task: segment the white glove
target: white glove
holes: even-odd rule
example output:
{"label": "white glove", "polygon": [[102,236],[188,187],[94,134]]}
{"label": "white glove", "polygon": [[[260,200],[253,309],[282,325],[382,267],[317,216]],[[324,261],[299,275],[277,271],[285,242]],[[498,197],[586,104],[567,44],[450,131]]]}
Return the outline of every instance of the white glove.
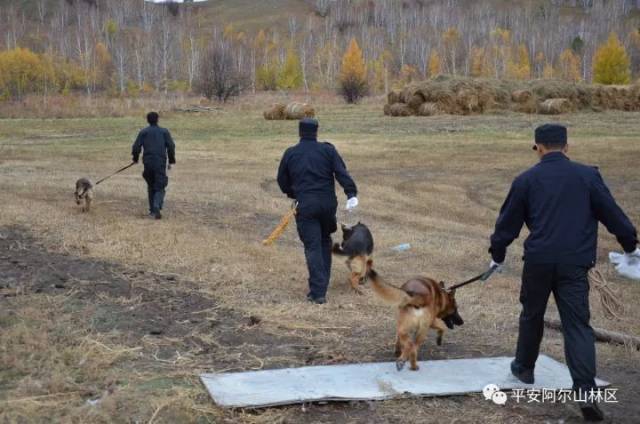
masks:
{"label": "white glove", "polygon": [[357,197],[352,197],[347,200],[345,208],[347,211],[351,211],[355,209],[358,205],[358,201]]}
{"label": "white glove", "polygon": [[640,263],[640,248],[635,248],[637,249],[633,252],[629,253],[624,252],[624,260],[625,258],[627,264],[632,264],[634,265]]}
{"label": "white glove", "polygon": [[635,252],[627,253],[625,251],[625,255],[627,259],[640,259],[640,248],[636,248]]}
{"label": "white glove", "polygon": [[502,263],[497,263],[491,259],[490,268],[494,268],[495,266],[495,271],[493,272],[501,273],[503,269],[503,266],[504,262]]}

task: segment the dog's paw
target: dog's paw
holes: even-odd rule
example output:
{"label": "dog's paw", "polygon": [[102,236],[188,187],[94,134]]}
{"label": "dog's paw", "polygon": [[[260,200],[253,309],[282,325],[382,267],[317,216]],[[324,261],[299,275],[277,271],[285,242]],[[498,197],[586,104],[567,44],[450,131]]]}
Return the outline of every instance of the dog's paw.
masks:
{"label": "dog's paw", "polygon": [[396,364],[397,371],[401,371],[404,368],[406,361],[402,360],[398,360],[397,359]]}
{"label": "dog's paw", "polygon": [[419,370],[419,366],[417,365],[413,366],[410,366],[410,370],[413,371],[417,371]]}
{"label": "dog's paw", "polygon": [[352,289],[355,294],[360,295],[364,295],[364,292],[360,289],[357,287],[353,287],[352,285]]}

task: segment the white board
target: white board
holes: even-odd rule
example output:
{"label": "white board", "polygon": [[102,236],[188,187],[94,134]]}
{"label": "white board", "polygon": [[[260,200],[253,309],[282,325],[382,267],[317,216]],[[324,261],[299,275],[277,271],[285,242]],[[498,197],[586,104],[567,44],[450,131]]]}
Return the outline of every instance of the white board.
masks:
{"label": "white board", "polygon": [[[510,357],[421,361],[419,371],[410,371],[407,367],[399,373],[394,362],[320,366],[231,373],[201,374],[201,380],[217,405],[224,407],[244,407],[255,408],[318,401],[381,400],[405,396],[435,396],[456,395],[479,392],[488,384],[495,384],[502,390],[521,388],[571,389],[572,383],[568,369],[564,364],[542,354],[536,364],[534,385],[525,385],[510,374]],[[599,386],[609,386],[608,382],[597,380]]]}

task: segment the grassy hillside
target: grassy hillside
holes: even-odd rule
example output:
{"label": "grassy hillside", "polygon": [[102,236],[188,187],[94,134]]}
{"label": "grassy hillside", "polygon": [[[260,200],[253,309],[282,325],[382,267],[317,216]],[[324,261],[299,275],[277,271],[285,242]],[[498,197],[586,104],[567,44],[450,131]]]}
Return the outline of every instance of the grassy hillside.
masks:
{"label": "grassy hillside", "polygon": [[[203,9],[209,19],[218,24],[224,24],[232,23],[237,29],[250,30],[254,30],[263,28],[268,29],[279,27],[279,29],[285,29],[290,16],[294,16],[304,18],[308,15],[313,12],[312,6],[303,0],[263,0],[259,1],[249,0],[211,0],[205,4],[197,6]],[[302,19],[299,23],[303,23]]]}

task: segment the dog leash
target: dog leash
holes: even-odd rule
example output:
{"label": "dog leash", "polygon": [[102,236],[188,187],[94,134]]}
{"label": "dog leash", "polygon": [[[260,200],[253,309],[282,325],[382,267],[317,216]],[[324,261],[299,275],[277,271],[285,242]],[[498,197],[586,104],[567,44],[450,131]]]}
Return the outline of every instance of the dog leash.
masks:
{"label": "dog leash", "polygon": [[447,288],[447,291],[451,291],[462,287],[475,282],[480,281],[486,281],[495,271],[498,267],[497,266],[493,266],[483,273],[470,279]]}
{"label": "dog leash", "polygon": [[101,179],[95,183],[95,186],[99,185],[99,184],[108,179],[120,173],[136,164],[136,162],[132,162],[132,163],[122,168],[110,175]]}

